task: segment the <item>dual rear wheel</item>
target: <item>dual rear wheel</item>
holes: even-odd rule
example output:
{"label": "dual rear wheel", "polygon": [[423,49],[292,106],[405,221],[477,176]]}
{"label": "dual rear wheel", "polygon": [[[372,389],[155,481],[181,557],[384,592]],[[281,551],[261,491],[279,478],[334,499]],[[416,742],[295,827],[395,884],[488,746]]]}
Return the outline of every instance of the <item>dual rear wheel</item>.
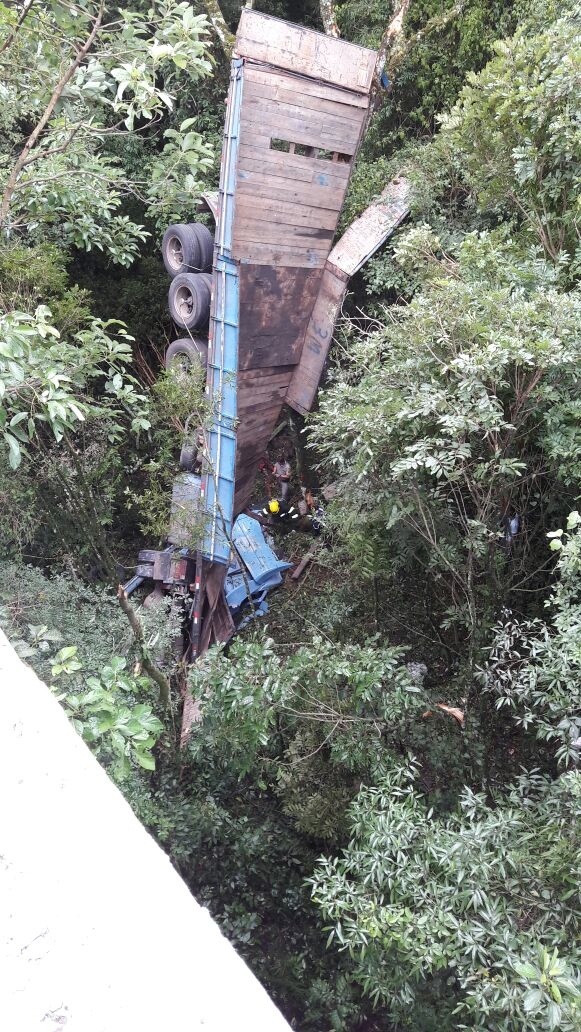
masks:
{"label": "dual rear wheel", "polygon": [[206,226],[198,223],[192,224],[179,224],[171,225],[165,232],[162,243],[162,256],[167,273],[172,277],[185,272],[202,273],[211,271],[212,265],[214,240],[212,235]]}
{"label": "dual rear wheel", "polygon": [[190,330],[199,330],[207,326],[209,321],[211,297],[211,275],[214,241],[213,236],[206,226],[198,223],[192,224],[174,224],[167,228],[162,241],[162,255],[165,267],[172,279],[168,301],[170,313],[173,320],[179,327]]}
{"label": "dual rear wheel", "polygon": [[[212,270],[214,239],[207,227],[201,224],[175,224],[167,228],[162,241],[162,255],[165,267],[172,279],[169,291],[168,304],[171,317],[177,326],[190,332],[190,336],[178,339],[170,344],[165,355],[165,367],[188,371],[196,364],[206,369],[208,358],[208,339],[198,335],[193,335],[193,331],[203,331],[208,327],[211,306]],[[188,429],[185,434],[180,456],[180,467],[189,472],[195,472],[200,468],[201,455],[199,430],[192,434]]]}

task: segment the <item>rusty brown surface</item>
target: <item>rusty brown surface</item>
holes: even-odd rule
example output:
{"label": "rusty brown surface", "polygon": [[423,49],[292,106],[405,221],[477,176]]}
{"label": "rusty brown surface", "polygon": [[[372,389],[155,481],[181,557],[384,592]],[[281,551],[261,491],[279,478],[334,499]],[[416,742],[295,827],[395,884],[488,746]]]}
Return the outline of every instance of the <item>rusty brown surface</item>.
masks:
{"label": "rusty brown surface", "polygon": [[308,324],[299,364],[295,367],[285,402],[297,411],[303,414],[310,410],[315,396],[333,334],[335,322],[342,305],[348,282],[348,276],[327,262],[323,275],[319,292]]}
{"label": "rusty brown surface", "polygon": [[[318,293],[322,270],[277,268],[266,266],[241,265],[240,273],[239,371],[261,368],[265,370],[280,366],[292,366],[299,360],[306,323]],[[244,400],[244,378],[239,381],[239,406]]]}

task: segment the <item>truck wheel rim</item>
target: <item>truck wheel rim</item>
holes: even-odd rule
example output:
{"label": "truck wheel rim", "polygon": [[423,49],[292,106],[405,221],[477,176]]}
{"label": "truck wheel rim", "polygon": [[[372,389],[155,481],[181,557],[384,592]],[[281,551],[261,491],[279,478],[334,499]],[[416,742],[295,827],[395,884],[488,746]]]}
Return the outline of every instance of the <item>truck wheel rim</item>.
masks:
{"label": "truck wheel rim", "polygon": [[193,296],[189,288],[183,286],[176,289],[175,300],[176,308],[183,320],[189,318],[192,314],[194,303]]}
{"label": "truck wheel rim", "polygon": [[168,242],[167,251],[167,260],[172,269],[179,270],[183,265],[183,248],[178,236],[172,236]]}

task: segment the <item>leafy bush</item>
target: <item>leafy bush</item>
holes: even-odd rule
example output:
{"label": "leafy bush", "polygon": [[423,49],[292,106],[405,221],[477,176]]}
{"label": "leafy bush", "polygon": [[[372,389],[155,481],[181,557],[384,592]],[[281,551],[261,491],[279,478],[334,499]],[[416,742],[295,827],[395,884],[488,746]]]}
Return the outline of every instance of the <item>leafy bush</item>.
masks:
{"label": "leafy bush", "polygon": [[416,1014],[422,1013],[426,1000],[439,1000],[438,1013],[441,1029],[474,1028],[489,1032],[511,1032],[578,1029],[581,1008],[579,868],[581,783],[578,773],[565,776],[554,783],[534,775],[524,775],[491,809],[483,796],[465,789],[458,814],[437,820],[414,787],[413,767],[390,771],[376,787],[362,789],[351,810],[352,840],[341,858],[321,861],[313,880],[313,895],[331,925],[330,940],[351,956],[353,974],[373,1000],[386,1004],[398,1028],[420,1028]]}

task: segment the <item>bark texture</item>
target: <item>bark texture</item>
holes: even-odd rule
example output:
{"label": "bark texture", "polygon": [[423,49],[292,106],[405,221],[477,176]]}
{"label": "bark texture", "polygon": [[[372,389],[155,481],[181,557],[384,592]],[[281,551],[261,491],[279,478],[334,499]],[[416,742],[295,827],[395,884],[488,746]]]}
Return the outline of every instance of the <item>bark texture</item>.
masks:
{"label": "bark texture", "polygon": [[326,34],[336,38],[340,38],[340,31],[337,24],[334,0],[320,0],[319,6],[322,23]]}

